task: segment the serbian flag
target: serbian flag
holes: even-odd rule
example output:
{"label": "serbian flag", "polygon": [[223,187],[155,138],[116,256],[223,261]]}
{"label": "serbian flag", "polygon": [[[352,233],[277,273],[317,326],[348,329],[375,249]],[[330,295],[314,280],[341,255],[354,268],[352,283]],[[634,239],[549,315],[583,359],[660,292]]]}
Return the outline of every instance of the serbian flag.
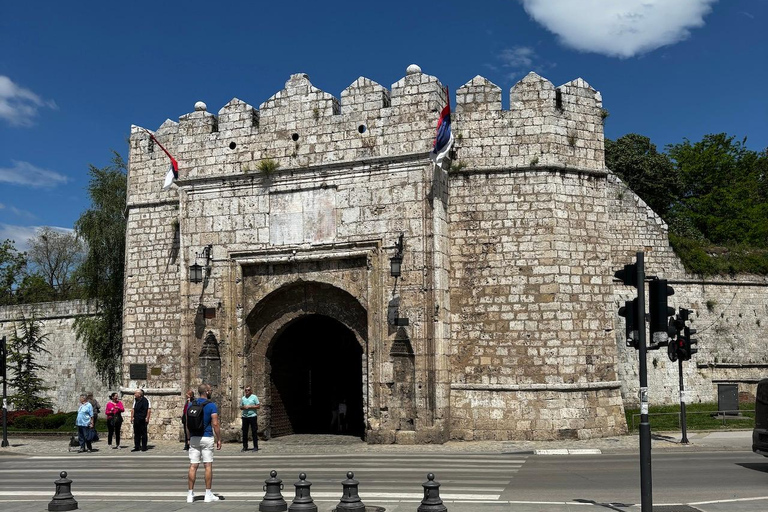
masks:
{"label": "serbian flag", "polygon": [[448,94],[448,90],[446,87],[446,93],[447,103],[440,115],[437,126],[436,136],[433,149],[430,153],[430,158],[440,167],[443,160],[448,154],[452,146],[454,140],[451,130],[451,121],[450,98]]}
{"label": "serbian flag", "polygon": [[148,132],[151,138],[163,151],[170,159],[170,166],[168,172],[166,173],[164,182],[163,186],[163,190],[167,190],[176,179],[178,179],[178,163],[173,157],[159,142],[154,136],[154,135]]}

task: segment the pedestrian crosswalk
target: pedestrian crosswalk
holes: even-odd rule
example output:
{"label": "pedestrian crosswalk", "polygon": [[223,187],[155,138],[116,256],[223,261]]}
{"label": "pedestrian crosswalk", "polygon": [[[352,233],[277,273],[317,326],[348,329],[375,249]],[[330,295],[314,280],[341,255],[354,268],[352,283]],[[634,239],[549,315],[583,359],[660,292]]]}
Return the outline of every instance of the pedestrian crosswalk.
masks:
{"label": "pedestrian crosswalk", "polygon": [[[216,455],[214,463],[214,489],[229,499],[262,499],[263,485],[273,469],[283,481],[285,499],[292,499],[299,473],[305,473],[312,484],[311,493],[315,499],[339,499],[342,489],[341,482],[349,471],[354,472],[354,478],[359,481],[359,494],[363,500],[420,500],[424,493],[422,484],[427,481],[427,473],[433,473],[440,484],[440,495],[445,500],[476,501],[498,500],[527,459],[525,455],[490,453],[422,453],[376,453],[292,455],[268,454]],[[148,499],[175,499],[186,490],[188,459],[183,455],[151,455],[142,453],[141,455],[71,457],[63,456],[16,458],[0,461],[0,496],[50,496],[60,471],[65,470],[72,481],[73,491],[82,496],[136,497],[136,489],[141,489],[141,497]],[[202,472],[198,472],[198,482],[202,486]]]}

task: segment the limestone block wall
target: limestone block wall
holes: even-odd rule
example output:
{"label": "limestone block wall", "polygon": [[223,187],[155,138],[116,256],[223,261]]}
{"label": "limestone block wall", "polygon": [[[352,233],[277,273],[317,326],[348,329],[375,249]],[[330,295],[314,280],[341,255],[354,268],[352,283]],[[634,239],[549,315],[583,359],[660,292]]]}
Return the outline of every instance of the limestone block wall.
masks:
{"label": "limestone block wall", "polygon": [[[684,384],[692,402],[717,402],[717,384],[738,384],[744,399],[754,395],[755,382],[768,376],[768,347],[763,341],[763,327],[760,320],[768,313],[768,281],[762,277],[744,275],[740,276],[707,278],[688,274],[668,243],[668,227],[649,207],[616,177],[611,174],[606,191],[609,217],[616,235],[611,238],[611,258],[615,270],[634,261],[636,251],[645,251],[646,274],[668,279],[675,292],[669,299],[669,305],[677,309],[683,307],[694,311],[689,325],[697,330],[698,352],[691,361],[684,362]],[[666,350],[648,351],[648,381],[651,404],[673,404],[679,402],[679,365],[668,360]],[[624,319],[616,316],[616,341],[619,353],[618,373],[622,382],[622,394],[626,404],[638,404],[638,352],[624,345]],[[635,296],[635,289],[617,284],[614,299],[614,312],[627,300]]]}
{"label": "limestone block wall", "polygon": [[[0,337],[6,336],[9,341],[18,323],[23,317],[28,320],[35,319],[42,323],[41,332],[49,338],[45,345],[46,352],[40,353],[36,358],[36,362],[47,367],[38,374],[44,380],[44,386],[51,388],[46,395],[53,401],[53,410],[68,411],[76,410],[79,404],[79,394],[91,391],[100,403],[104,403],[111,391],[101,380],[89,361],[82,343],[77,340],[73,327],[74,320],[80,316],[87,316],[95,314],[96,310],[85,301],[65,301],[0,307]],[[13,388],[8,389],[9,396],[14,393]],[[7,377],[12,378],[10,370]]]}
{"label": "limestone block wall", "polygon": [[607,214],[602,185],[606,177],[600,174],[558,173],[532,170],[484,172],[473,170],[456,174],[451,181],[450,226],[451,230],[452,378],[451,392],[452,436],[459,439],[510,439],[588,438],[622,433],[625,429],[616,370],[617,353],[610,334],[612,286],[608,271],[609,252]]}
{"label": "limestone block wall", "polygon": [[[138,203],[130,191],[135,189],[138,177],[129,172],[129,185],[123,325],[122,394],[126,410],[132,407],[134,390],[142,388],[153,406],[150,429],[155,438],[175,439],[180,433],[180,410],[183,403],[181,384],[181,359],[179,290],[182,279],[179,252],[178,206],[173,201]],[[146,378],[132,378],[131,365],[146,365]]]}

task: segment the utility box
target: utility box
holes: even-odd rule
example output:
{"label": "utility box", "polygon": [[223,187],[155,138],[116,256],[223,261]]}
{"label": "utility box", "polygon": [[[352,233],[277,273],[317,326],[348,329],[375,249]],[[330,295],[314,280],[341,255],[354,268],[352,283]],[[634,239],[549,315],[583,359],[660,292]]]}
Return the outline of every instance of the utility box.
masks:
{"label": "utility box", "polygon": [[738,384],[718,384],[718,413],[721,415],[738,415],[739,411],[738,390]]}

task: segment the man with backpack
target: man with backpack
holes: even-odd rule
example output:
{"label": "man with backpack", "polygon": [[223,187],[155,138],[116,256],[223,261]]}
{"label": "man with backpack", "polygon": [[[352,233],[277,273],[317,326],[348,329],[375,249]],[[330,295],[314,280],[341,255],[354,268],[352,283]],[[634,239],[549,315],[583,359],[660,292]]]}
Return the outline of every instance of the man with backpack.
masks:
{"label": "man with backpack", "polygon": [[194,487],[198,466],[202,460],[205,470],[205,484],[206,488],[204,502],[218,501],[220,498],[212,493],[212,471],[214,441],[217,451],[221,449],[222,442],[221,437],[217,405],[210,400],[211,394],[211,386],[206,384],[201,384],[198,388],[199,398],[188,407],[186,413],[186,428],[190,443],[189,455],[190,463],[188,475],[188,485],[189,493],[187,499],[188,504],[194,502]]}

